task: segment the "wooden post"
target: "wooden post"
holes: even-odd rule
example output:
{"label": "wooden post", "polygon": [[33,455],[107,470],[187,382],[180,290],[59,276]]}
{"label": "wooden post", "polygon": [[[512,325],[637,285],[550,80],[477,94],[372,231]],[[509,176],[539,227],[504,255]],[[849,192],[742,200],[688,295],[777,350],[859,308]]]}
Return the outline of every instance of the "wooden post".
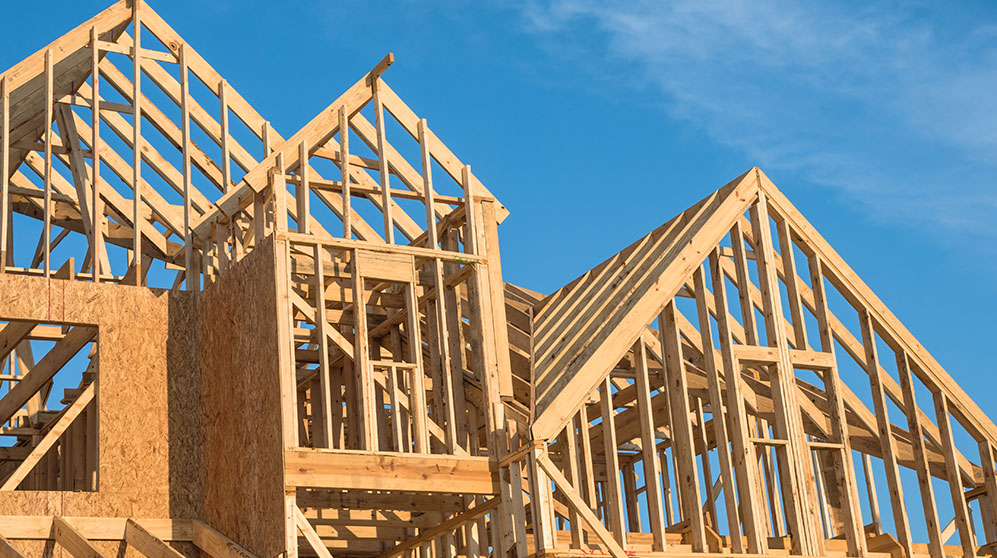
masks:
{"label": "wooden post", "polygon": [[343,238],[348,239],[352,238],[352,217],[350,180],[349,141],[349,113],[345,103],[339,110],[340,150],[339,154],[340,160],[341,177],[343,193],[343,208],[342,212],[343,230]]}
{"label": "wooden post", "polygon": [[606,490],[604,504],[606,511],[605,515],[616,541],[625,548],[626,542],[627,527],[624,517],[624,511],[620,485],[620,469],[618,455],[618,446],[615,423],[615,411],[613,403],[612,383],[608,376],[602,383],[600,396],[601,424],[603,439],[607,476],[605,484]]}
{"label": "wooden post", "polygon": [[971,558],[976,556],[976,546],[974,538],[972,523],[967,502],[965,496],[965,491],[960,474],[953,437],[953,433],[947,398],[944,393],[937,391],[933,393],[936,416],[940,437],[940,443],[945,462],[945,469],[951,496],[961,544],[965,558]]}
{"label": "wooden post", "polygon": [[674,301],[668,301],[659,319],[659,330],[664,358],[666,386],[671,414],[671,432],[673,456],[682,474],[676,478],[677,487],[682,495],[683,510],[683,520],[689,521],[693,552],[707,551],[704,521],[702,511],[698,469],[695,460],[695,452],[690,421],[690,414],[688,386],[681,346],[681,340],[676,320],[676,312]]}
{"label": "wooden post", "polygon": [[[693,282],[697,306],[697,312],[705,365],[707,374],[708,386],[718,458],[725,499],[728,529],[731,534],[731,547],[736,554],[744,551],[742,539],[740,535],[740,513],[736,496],[733,466],[730,452],[726,425],[728,413],[725,413],[720,382],[720,371],[716,359],[708,304],[706,298],[705,274],[702,264],[694,271]],[[733,374],[729,371],[725,374],[729,385]],[[717,307],[717,311],[726,313],[726,309]]]}
{"label": "wooden post", "polygon": [[100,57],[98,29],[94,25],[91,29],[91,76],[92,80],[91,97],[92,118],[91,123],[91,150],[92,154],[91,191],[92,200],[91,205],[92,232],[91,259],[92,278],[95,283],[99,282],[103,268],[104,249],[103,244],[103,220],[104,216],[103,201],[99,193],[101,180],[100,176],[102,143],[99,132],[101,121],[100,115],[101,105],[99,90],[100,78],[99,65]]}
{"label": "wooden post", "polygon": [[373,100],[375,115],[377,153],[379,166],[378,170],[382,199],[382,210],[384,222],[385,240],[388,244],[394,244],[394,220],[392,216],[392,201],[390,189],[390,171],[386,148],[387,141],[385,135],[384,110],[377,84],[381,80],[377,78],[374,84]]}
{"label": "wooden post", "polygon": [[358,251],[351,251],[352,259],[352,280],[354,323],[356,332],[354,342],[354,365],[356,373],[356,382],[358,386],[357,397],[360,407],[359,412],[362,449],[377,451],[377,425],[375,421],[376,413],[374,407],[374,384],[370,362],[370,353],[367,326],[365,295],[363,272],[359,262]]}
{"label": "wooden post", "polygon": [[2,114],[0,118],[0,273],[6,272],[8,254],[7,250],[8,238],[10,231],[10,198],[9,194],[10,176],[10,145],[11,141],[10,132],[10,95],[7,75],[3,75],[0,79],[0,98]]}
{"label": "wooden post", "polygon": [[[189,72],[187,63],[186,44],[181,44],[179,52],[181,97],[180,101],[182,126],[182,165],[184,208],[185,248],[184,249],[186,270],[185,275],[186,288],[195,292],[200,292],[200,271],[194,261],[194,237],[191,231],[190,215],[191,211],[191,150],[190,127],[189,86]],[[255,216],[262,221],[263,215]],[[263,239],[258,238],[257,242]]]}
{"label": "wooden post", "polygon": [[438,237],[435,213],[435,194],[432,179],[432,161],[429,146],[428,130],[426,118],[418,121],[418,140],[420,145],[421,165],[422,169],[424,202],[426,207],[426,238],[427,248],[438,249]]}
{"label": "wooden post", "polygon": [[132,176],[133,198],[133,230],[132,265],[135,284],[141,286],[144,282],[144,271],[142,267],[142,241],[143,216],[141,212],[142,202],[141,170],[142,158],[142,146],[141,125],[142,113],[141,100],[142,96],[140,84],[142,72],[141,39],[141,0],[133,0],[133,15],[132,19],[134,35],[132,53],[133,63],[133,171]]}
{"label": "wooden post", "polygon": [[[844,518],[846,539],[849,546],[849,553],[854,556],[861,556],[867,553],[865,536],[862,521],[857,484],[850,440],[848,436],[844,401],[841,393],[842,387],[836,364],[823,372],[823,379],[826,393],[831,404],[829,416],[834,440],[841,444],[840,457],[834,470]],[[824,288],[824,282],[821,258],[815,254],[809,257],[809,268],[815,311],[822,352],[835,354],[834,342],[829,319],[829,313]]]}
{"label": "wooden post", "polygon": [[716,248],[710,255],[710,265],[717,315],[718,331],[724,370],[726,371],[726,388],[728,419],[733,461],[735,471],[744,531],[747,541],[748,552],[754,554],[765,554],[768,548],[767,540],[761,526],[761,517],[763,513],[759,506],[760,496],[755,480],[757,476],[754,449],[749,440],[747,416],[742,389],[740,364],[734,356],[732,349],[734,344],[727,312],[722,310],[728,308],[725,279],[720,263],[721,253]]}
{"label": "wooden post", "polygon": [[816,507],[815,486],[808,445],[806,443],[797,396],[796,378],[789,352],[777,279],[766,196],[759,192],[758,200],[750,209],[753,233],[756,245],[756,260],[762,297],[768,346],[778,348],[778,360],[771,368],[772,399],[775,410],[774,432],[779,439],[786,440],[785,450],[777,448],[782,496],[785,502],[785,511],[791,530],[794,552],[812,555],[823,555],[823,537],[816,532],[819,513]]}
{"label": "wooden post", "polygon": [[54,102],[53,79],[53,66],[52,53],[50,49],[45,51],[45,77],[46,83],[45,94],[45,136],[44,159],[44,198],[42,243],[43,241],[43,263],[44,275],[47,279],[51,274],[51,254],[52,184],[53,114]]}
{"label": "wooden post", "polygon": [[903,494],[903,489],[899,474],[896,444],[892,432],[888,415],[887,403],[877,354],[875,330],[871,315],[867,310],[863,310],[859,316],[865,353],[865,368],[869,377],[883,458],[898,542],[906,549],[907,556],[912,555],[912,539]]}
{"label": "wooden post", "polygon": [[914,384],[914,379],[910,369],[910,364],[906,354],[903,350],[896,352],[896,360],[900,383],[904,397],[904,405],[911,441],[925,521],[925,525],[929,541],[929,553],[932,558],[944,558],[944,552],[932,483],[932,479],[927,458],[927,451],[923,434],[919,423]]}
{"label": "wooden post", "polygon": [[653,551],[665,551],[665,526],[662,505],[661,472],[657,455],[653,413],[650,397],[651,390],[648,374],[646,348],[642,339],[634,345],[637,407],[640,423],[640,434],[648,513],[653,540],[652,547]]}

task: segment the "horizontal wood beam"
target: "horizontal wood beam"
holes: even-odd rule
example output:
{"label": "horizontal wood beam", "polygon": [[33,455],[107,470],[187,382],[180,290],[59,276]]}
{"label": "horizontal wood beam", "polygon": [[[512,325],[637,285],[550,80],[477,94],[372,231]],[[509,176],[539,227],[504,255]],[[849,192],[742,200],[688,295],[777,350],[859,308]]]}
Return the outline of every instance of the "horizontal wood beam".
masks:
{"label": "horizontal wood beam", "polygon": [[499,468],[497,462],[484,457],[461,457],[438,455],[427,455],[298,449],[285,452],[285,482],[290,487],[329,488],[341,489],[495,495],[499,493]]}
{"label": "horizontal wood beam", "polygon": [[[0,516],[0,533],[9,540],[54,540],[53,524],[54,518],[50,516]],[[68,517],[61,518],[72,524],[78,533],[89,540],[124,540],[128,518]],[[194,520],[143,518],[133,520],[153,536],[165,541],[188,542],[194,540]]]}

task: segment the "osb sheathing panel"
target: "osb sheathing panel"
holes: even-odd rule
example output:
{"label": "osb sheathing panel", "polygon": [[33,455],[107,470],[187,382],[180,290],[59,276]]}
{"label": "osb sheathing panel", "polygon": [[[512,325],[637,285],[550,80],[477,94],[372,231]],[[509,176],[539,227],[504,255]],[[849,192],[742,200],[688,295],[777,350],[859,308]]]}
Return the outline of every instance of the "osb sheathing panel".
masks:
{"label": "osb sheathing panel", "polygon": [[202,421],[204,432],[203,475],[203,514],[206,522],[259,556],[273,556],[283,551],[283,474],[278,367],[277,320],[273,243],[271,236],[197,297],[198,339],[202,376]]}
{"label": "osb sheathing panel", "polygon": [[190,412],[200,401],[191,331],[193,306],[189,294],[136,287],[7,275],[0,275],[0,318],[98,325],[99,492],[46,492],[20,491],[0,493],[0,514],[138,517],[197,517],[199,510],[198,486],[200,457],[199,415]]}

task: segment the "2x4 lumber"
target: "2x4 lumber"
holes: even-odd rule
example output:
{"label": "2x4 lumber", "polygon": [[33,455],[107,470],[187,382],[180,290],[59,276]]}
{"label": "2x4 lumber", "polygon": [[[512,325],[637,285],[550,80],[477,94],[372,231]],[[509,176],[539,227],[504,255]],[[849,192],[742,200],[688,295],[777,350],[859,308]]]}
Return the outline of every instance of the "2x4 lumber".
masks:
{"label": "2x4 lumber", "polygon": [[497,352],[498,383],[496,387],[501,398],[514,399],[511,358],[509,351],[508,321],[503,288],[504,283],[503,279],[497,226],[499,221],[495,201],[481,200],[479,205],[481,211],[480,232],[482,240],[478,247],[483,249],[487,262],[486,271],[488,275],[489,298],[491,302],[492,329],[494,333]]}
{"label": "2x4 lumber", "polygon": [[759,345],[758,333],[755,314],[755,303],[752,297],[752,291],[745,287],[750,283],[750,279],[744,245],[745,240],[740,217],[734,223],[730,233],[736,276],[736,282],[739,299],[739,307],[741,308],[745,345]]}
{"label": "2x4 lumber", "polygon": [[[0,361],[7,359],[8,355],[18,347],[32,332],[37,326],[37,322],[29,321],[10,321],[0,332]],[[60,334],[59,339],[63,336]]]}
{"label": "2x4 lumber", "polygon": [[427,410],[424,367],[423,362],[422,337],[420,325],[419,298],[415,289],[415,282],[416,272],[413,258],[409,257],[408,264],[412,281],[406,282],[404,287],[407,315],[406,332],[409,338],[408,346],[409,350],[408,361],[415,365],[409,369],[410,401],[410,413],[412,420],[414,443],[414,449],[416,453],[429,453],[430,449],[428,428],[427,423],[431,421],[427,414]]}
{"label": "2x4 lumber", "polygon": [[637,406],[640,419],[640,433],[645,486],[648,505],[648,518],[653,538],[653,551],[663,551],[665,547],[665,523],[662,504],[661,471],[656,449],[653,410],[651,403],[651,389],[648,372],[646,348],[642,340],[634,345],[636,376],[636,390]]}
{"label": "2x4 lumber", "polygon": [[609,553],[615,558],[626,558],[627,554],[624,550],[615,540],[610,533],[581,498],[576,491],[546,454],[540,454],[537,459],[537,463],[551,479],[565,497],[570,507],[574,509],[591,528]]}
{"label": "2x4 lumber", "polygon": [[[729,312],[717,311],[717,318],[719,342],[726,378],[726,388],[728,420],[730,431],[732,461],[736,475],[743,529],[747,542],[748,552],[762,554],[767,553],[767,540],[762,528],[763,513],[759,505],[761,495],[755,480],[757,476],[754,449],[748,441],[747,414],[742,393],[743,386],[740,371],[740,366],[733,354],[732,348],[734,344],[730,326]],[[724,274],[720,266],[721,256],[717,248],[710,254],[710,266],[716,309],[728,309],[727,291]]]}
{"label": "2x4 lumber", "polygon": [[135,548],[148,558],[185,558],[183,555],[171,547],[165,542],[151,533],[133,519],[128,519],[125,528],[124,539],[127,544]]}
{"label": "2x4 lumber", "polygon": [[0,491],[8,491],[15,490],[40,461],[59,440],[93,400],[95,391],[95,384],[91,383],[63,413],[51,428],[42,438],[27,457],[4,482],[0,487]]}
{"label": "2x4 lumber", "polygon": [[[713,415],[714,438],[716,441],[721,480],[725,497],[726,513],[729,533],[736,534],[740,533],[740,514],[735,490],[733,465],[730,452],[726,425],[728,416],[724,409],[723,392],[720,382],[721,372],[716,359],[716,354],[713,344],[712,325],[710,321],[710,311],[706,296],[705,272],[702,265],[694,271],[693,280],[701,340],[701,348],[707,373],[710,409]],[[732,536],[731,541],[732,550],[737,553],[744,552],[742,536]],[[727,372],[728,383],[734,372]]]}
{"label": "2x4 lumber", "polygon": [[[65,106],[59,106],[56,116],[64,142],[69,146],[69,158],[70,168],[76,190],[78,204],[82,220],[82,227],[90,247],[96,246],[93,239],[94,232],[93,221],[90,217],[92,199],[88,191],[91,186],[90,179],[82,151],[79,135],[71,109]],[[96,256],[97,252],[91,249],[91,260]]]}
{"label": "2x4 lumber", "polygon": [[201,550],[207,553],[212,558],[256,558],[253,554],[211,527],[199,521],[193,521],[192,524],[193,531],[192,538],[193,543]]}
{"label": "2x4 lumber", "polygon": [[289,296],[288,278],[289,247],[288,242],[276,237],[274,241],[275,257],[275,283],[277,312],[278,318],[276,326],[276,334],[279,350],[278,354],[280,386],[282,436],[285,448],[293,448],[299,445],[295,413],[297,406],[297,393],[295,377],[293,347],[291,303]]}
{"label": "2x4 lumber", "polygon": [[925,527],[929,540],[929,553],[932,558],[940,558],[944,557],[944,551],[931,477],[927,458],[924,438],[917,420],[915,409],[917,408],[913,376],[905,353],[899,351],[896,355],[896,360],[900,383],[904,396],[907,423],[911,435],[915,464],[922,505],[924,512]]}
{"label": "2x4 lumber", "polygon": [[[53,540],[54,516],[29,516],[5,515],[0,517],[0,530],[8,540]],[[90,540],[100,540],[117,541],[124,540],[127,518],[93,517],[63,517],[62,519],[71,523],[78,533]],[[156,537],[166,541],[189,542],[194,539],[194,520],[143,518],[134,520]]]}
{"label": "2x4 lumber", "polygon": [[23,554],[20,553],[17,549],[13,547],[7,539],[2,535],[0,535],[0,558],[24,558]]}
{"label": "2x4 lumber", "polygon": [[340,135],[339,154],[339,165],[341,173],[342,193],[342,204],[341,219],[343,223],[343,238],[348,239],[352,238],[352,217],[351,200],[352,196],[350,192],[351,184],[350,154],[349,147],[349,116],[348,107],[344,104],[338,109],[338,126]]}
{"label": "2x4 lumber", "polygon": [[965,491],[959,471],[954,449],[955,445],[949,407],[948,399],[944,393],[936,391],[933,395],[937,422],[941,436],[941,444],[945,458],[948,481],[956,523],[964,556],[970,558],[976,555],[976,547],[969,510],[965,495]]}
{"label": "2x4 lumber", "polygon": [[310,173],[311,166],[308,162],[309,157],[307,140],[299,144],[299,162],[296,180],[290,182],[295,185],[296,218],[297,224],[296,228],[299,233],[305,234],[309,234],[308,217],[310,214],[310,189],[312,185],[310,179],[311,171]]}
{"label": "2x4 lumber", "polygon": [[220,116],[219,120],[220,130],[222,165],[222,173],[223,179],[222,192],[227,191],[231,185],[231,158],[230,145],[232,141],[229,134],[229,107],[227,97],[228,86],[227,81],[222,80],[219,85],[218,95],[220,106]]}
{"label": "2x4 lumber", "polygon": [[391,490],[411,492],[429,492],[493,495],[499,494],[498,462],[485,457],[402,454],[382,452],[376,454],[362,451],[342,451],[297,449],[285,452],[286,481],[289,487],[334,488],[357,490]]}
{"label": "2x4 lumber", "polygon": [[332,555],[312,526],[297,505],[294,505],[293,513],[295,522],[297,529],[305,538],[308,544],[317,555],[321,558],[332,558]]}
{"label": "2x4 lumber", "polygon": [[[569,483],[580,484],[579,459],[578,459],[576,426],[573,420],[564,430],[565,448],[566,452],[562,455],[565,468],[565,477]],[[577,511],[573,509],[569,509],[567,519],[569,523],[570,541],[570,548],[575,549],[582,548],[583,541],[582,534],[582,530]]]}
{"label": "2x4 lumber", "polygon": [[[984,484],[986,491],[986,495],[981,501],[981,508],[983,508],[983,519],[986,525],[988,514],[990,519],[991,523],[997,523],[997,473],[995,473],[995,456],[994,446],[985,440],[978,442],[979,453],[984,475]],[[987,534],[987,543],[997,542],[997,527],[993,527]]]}
{"label": "2x4 lumber", "polygon": [[428,128],[426,119],[419,119],[418,124],[418,140],[420,148],[420,158],[423,182],[422,183],[426,213],[426,227],[425,231],[427,247],[437,249],[439,240],[436,228],[435,201],[434,202],[435,192],[432,180],[432,161],[429,146]]}
{"label": "2x4 lumber", "polygon": [[544,452],[544,448],[535,446],[528,456],[530,503],[534,540],[534,551],[539,552],[554,548],[556,527],[554,520],[554,501],[551,491],[551,482],[542,468],[539,464],[539,458]]}
{"label": "2x4 lumber", "polygon": [[766,196],[760,192],[757,203],[750,208],[752,228],[756,243],[756,253],[760,251],[761,258],[756,260],[764,310],[765,327],[768,345],[779,348],[779,359],[771,369],[774,373],[770,374],[775,412],[774,431],[777,437],[788,441],[786,450],[776,450],[779,463],[781,485],[787,520],[792,526],[792,541],[796,552],[816,555],[822,553],[823,539],[815,530],[820,515],[816,505],[815,485],[807,481],[813,478],[809,448],[806,444],[798,400],[795,374],[789,354],[780,297]]}
{"label": "2x4 lumber", "polygon": [[897,538],[908,554],[912,553],[912,538],[906,508],[904,503],[903,490],[898,468],[896,444],[892,435],[885,392],[883,388],[882,373],[878,365],[878,353],[876,345],[875,328],[872,317],[868,311],[862,311],[859,316],[863,344],[865,352],[865,368],[869,376],[873,401],[879,436],[882,446],[883,462],[885,467],[890,499],[894,518]]}
{"label": "2x4 lumber", "polygon": [[0,273],[6,272],[8,253],[8,244],[7,240],[9,232],[11,215],[9,206],[10,202],[10,145],[11,141],[10,126],[10,87],[8,78],[5,73],[0,79],[0,110],[2,114],[0,118]]}
{"label": "2x4 lumber", "polygon": [[782,267],[784,271],[784,279],[787,289],[787,296],[789,304],[789,315],[791,319],[795,348],[802,350],[808,346],[802,301],[800,293],[798,276],[796,272],[796,266],[795,257],[789,225],[784,219],[776,223]]}
{"label": "2x4 lumber", "polygon": [[364,277],[359,258],[353,257],[352,262],[352,280],[354,324],[355,329],[353,362],[357,373],[356,379],[358,398],[361,408],[359,415],[362,438],[361,448],[372,451],[378,449],[376,443],[377,425],[375,421],[376,413],[373,407],[375,390],[370,360],[369,337],[367,325],[366,302],[364,296]]}
{"label": "2x4 lumber", "polygon": [[[435,342],[432,346],[434,365],[442,381],[443,389],[442,395],[446,402],[443,409],[447,448],[452,452],[459,444],[459,433],[457,424],[458,410],[454,381],[455,369],[451,348],[451,335],[460,335],[450,329],[448,311],[459,310],[448,304],[444,275],[444,263],[435,257],[429,264],[433,273],[434,303],[431,311],[427,308],[427,316],[433,319],[432,327],[435,332]],[[436,249],[438,245],[434,244],[430,248]]]}
{"label": "2x4 lumber", "polygon": [[43,245],[43,261],[44,277],[49,277],[51,273],[51,215],[52,177],[53,171],[52,167],[53,117],[54,100],[53,81],[53,69],[52,52],[48,49],[45,54],[45,72],[46,82],[44,136],[44,192],[42,241]]}
{"label": "2x4 lumber", "polygon": [[143,190],[141,179],[141,147],[143,140],[141,133],[142,109],[141,79],[142,69],[142,57],[138,54],[141,50],[141,0],[133,0],[133,12],[132,19],[134,35],[133,54],[133,93],[132,97],[133,113],[133,122],[132,126],[133,134],[132,145],[133,151],[132,174],[133,204],[132,212],[133,232],[132,260],[130,266],[130,271],[134,270],[135,285],[142,286],[144,282],[144,275],[142,267],[142,236],[143,220],[140,212],[142,204]]}
{"label": "2x4 lumber", "polygon": [[[838,487],[849,553],[853,555],[863,555],[867,552],[861,513],[851,445],[847,430],[847,420],[841,382],[835,360],[835,364],[825,370],[822,375],[825,389],[831,408],[829,414],[833,439],[841,445],[840,456],[834,471],[835,480]],[[829,320],[830,313],[825,293],[821,259],[815,254],[808,258],[814,304],[814,315],[817,321],[821,350],[836,359],[833,337]]]}
{"label": "2x4 lumber", "polygon": [[98,48],[102,51],[124,54],[130,57],[142,56],[142,57],[169,63],[177,63],[175,56],[171,53],[149,49],[141,48],[136,55],[135,49],[115,42],[99,41]]}
{"label": "2x4 lumber", "polygon": [[590,426],[586,418],[586,413],[583,411],[576,415],[577,431],[580,444],[579,447],[579,463],[582,469],[581,474],[584,481],[583,490],[583,496],[585,500],[593,510],[598,510],[598,502],[595,484],[596,476],[591,445]]}
{"label": "2x4 lumber", "polygon": [[103,558],[103,555],[94,547],[90,541],[65,520],[61,517],[53,517],[52,527],[54,534],[55,541],[64,548],[75,558]]}
{"label": "2x4 lumber", "polygon": [[[200,273],[196,268],[194,263],[193,238],[190,231],[192,206],[191,155],[189,96],[189,72],[187,60],[187,46],[181,43],[179,51],[181,124],[182,136],[181,145],[182,167],[180,171],[183,182],[182,193],[184,201],[184,246],[185,286],[188,291],[200,291]],[[261,221],[265,218],[262,214],[257,214],[256,218]]]}
{"label": "2x4 lumber", "polygon": [[[69,58],[76,53],[78,45],[85,44],[91,28],[96,26],[102,34],[109,35],[111,31],[119,29],[130,20],[130,10],[125,2],[120,0],[35,53],[20,62],[3,73],[6,78],[11,91],[21,90],[25,86],[37,81],[38,76],[44,72],[43,52],[50,50],[57,54],[68,53]],[[55,62],[69,62],[66,57]],[[21,91],[29,95],[37,91]],[[23,115],[22,119],[31,117],[31,115]]]}
{"label": "2x4 lumber", "polygon": [[618,445],[614,420],[615,414],[612,393],[612,383],[608,378],[603,381],[600,391],[601,428],[603,435],[603,450],[605,455],[607,476],[605,485],[606,489],[604,500],[605,516],[616,540],[622,548],[626,546],[627,527],[624,517],[624,511],[620,483],[620,469],[618,457]]}
{"label": "2x4 lumber", "polygon": [[74,327],[63,339],[55,344],[49,351],[0,401],[0,424],[5,423],[75,355],[84,345],[92,340],[96,332],[96,327],[78,325]]}
{"label": "2x4 lumber", "polygon": [[[315,277],[316,285],[316,312],[314,318],[314,322],[318,331],[319,363],[319,386],[321,393],[311,404],[318,406],[318,420],[322,423],[319,431],[323,436],[316,447],[333,448],[332,399],[333,386],[331,380],[329,361],[329,352],[330,348],[328,344],[330,334],[343,337],[337,329],[329,325],[326,313],[325,284],[323,262],[324,248],[317,243],[314,248],[314,252],[316,271]],[[337,342],[347,355],[353,347],[347,341],[346,348]],[[338,384],[335,389],[339,389]]]}
{"label": "2x4 lumber", "polygon": [[392,216],[392,200],[390,194],[390,188],[388,162],[388,156],[385,148],[387,143],[385,135],[384,110],[380,98],[378,87],[381,78],[376,78],[373,85],[373,99],[375,116],[376,136],[376,147],[379,163],[379,180],[383,198],[381,209],[384,221],[384,239],[389,244],[394,244],[394,220]]}
{"label": "2x4 lumber", "polygon": [[697,425],[694,430],[695,438],[695,450],[699,455],[704,478],[706,485],[706,501],[701,509],[706,519],[706,528],[718,530],[718,518],[716,504],[718,486],[708,480],[713,478],[709,452],[710,448],[708,438],[702,398],[694,397],[694,411]]}
{"label": "2x4 lumber", "polygon": [[695,460],[695,449],[690,421],[689,392],[680,336],[677,324],[674,300],[668,302],[659,318],[661,342],[665,360],[664,365],[666,384],[666,391],[669,397],[669,408],[671,412],[671,437],[676,470],[682,472],[676,479],[681,496],[683,520],[688,521],[691,532],[692,545],[695,552],[706,551],[706,538],[704,520],[702,511],[698,469]]}

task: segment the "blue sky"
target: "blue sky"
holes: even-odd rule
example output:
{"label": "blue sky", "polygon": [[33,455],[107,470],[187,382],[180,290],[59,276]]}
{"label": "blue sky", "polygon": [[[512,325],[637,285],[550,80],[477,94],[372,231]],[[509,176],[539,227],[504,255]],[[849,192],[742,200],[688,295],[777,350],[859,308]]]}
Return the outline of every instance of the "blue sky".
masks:
{"label": "blue sky", "polygon": [[[992,417],[997,408],[984,394],[997,389],[989,343],[995,335],[997,251],[997,94],[997,7],[981,2],[938,5],[932,3],[700,2],[633,2],[608,9],[605,2],[570,0],[546,2],[265,2],[261,0],[151,1],[151,5],[285,136],[296,130],[391,50],[397,61],[384,77],[512,211],[500,229],[507,280],[549,293],[753,165],[759,165]],[[40,18],[35,4],[6,6],[7,15],[19,21],[0,37],[0,66],[8,67],[105,7],[108,2],[63,2]]]}

